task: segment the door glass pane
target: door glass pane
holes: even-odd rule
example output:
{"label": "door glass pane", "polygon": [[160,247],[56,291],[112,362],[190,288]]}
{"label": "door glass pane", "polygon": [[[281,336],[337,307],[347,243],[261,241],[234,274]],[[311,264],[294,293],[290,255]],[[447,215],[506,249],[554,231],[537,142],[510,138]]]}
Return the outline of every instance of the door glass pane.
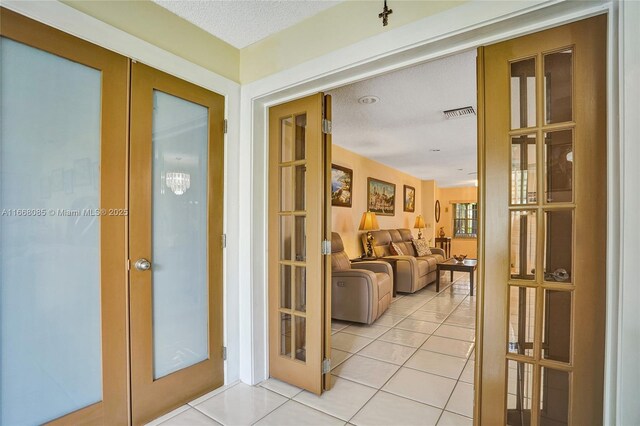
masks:
{"label": "door glass pane", "polygon": [[281,216],[280,221],[280,260],[292,260],[292,251],[293,229],[293,216]]}
{"label": "door glass pane", "polygon": [[286,166],[284,167],[280,167],[281,183],[280,199],[281,211],[293,211],[292,177],[293,169],[291,166]]}
{"label": "door glass pane", "polygon": [[204,360],[208,358],[208,328],[209,324],[207,252],[208,134],[208,108],[159,91],[154,91],[154,104],[152,129],[153,159],[153,179],[152,250],[154,377],[159,378]]}
{"label": "door glass pane", "polygon": [[568,424],[569,390],[569,372],[542,367],[542,382],[539,419],[540,426],[562,426]]}
{"label": "door glass pane", "polygon": [[513,211],[511,214],[511,237],[510,260],[511,277],[515,279],[520,279],[531,280],[535,279],[536,241],[537,224],[535,211]]}
{"label": "door glass pane", "polygon": [[568,363],[570,360],[571,334],[572,293],[568,291],[545,290],[544,303],[543,332],[543,358]]}
{"label": "door glass pane", "polygon": [[535,135],[524,135],[512,137],[511,148],[511,204],[534,204],[537,202],[536,157],[536,139]]}
{"label": "door glass pane", "polygon": [[533,391],[533,364],[519,362],[508,360],[508,371],[507,376],[508,380],[507,391],[507,425],[512,426],[527,426],[531,424],[531,414]]}
{"label": "door glass pane", "polygon": [[281,265],[281,271],[280,280],[281,284],[280,289],[280,308],[291,309],[291,296],[292,292],[291,281],[291,266],[287,265]]}
{"label": "door glass pane", "polygon": [[572,280],[572,258],[573,212],[570,210],[561,210],[557,211],[546,211],[544,267],[546,281],[570,283]]}
{"label": "door glass pane", "polygon": [[41,424],[102,400],[101,300],[99,228],[101,218],[92,213],[100,207],[99,174],[101,131],[101,72],[91,68],[1,37],[0,53],[0,308],[0,425]]}
{"label": "door glass pane", "polygon": [[305,189],[306,173],[306,166],[302,165],[295,167],[295,211],[305,211],[305,197],[306,193]]}
{"label": "door glass pane", "polygon": [[295,244],[296,253],[295,260],[301,262],[306,261],[306,232],[305,223],[306,221],[304,216],[295,216],[295,230],[296,246]]}
{"label": "door glass pane", "polygon": [[302,361],[306,361],[306,320],[304,317],[294,316],[295,320],[295,330],[296,334],[295,339],[295,359]]}
{"label": "door glass pane", "polygon": [[281,162],[287,162],[292,161],[294,139],[293,141],[293,126],[292,117],[288,117],[281,120]]}
{"label": "door glass pane", "polygon": [[296,124],[295,135],[295,160],[301,160],[305,159],[306,151],[306,114],[296,116],[295,120]]}
{"label": "door glass pane", "polygon": [[296,304],[295,309],[302,312],[306,311],[306,267],[295,267],[295,280],[296,300]]}
{"label": "door glass pane", "polygon": [[560,130],[562,131],[545,132],[545,167],[546,189],[546,198],[547,202],[572,202],[573,178],[573,141],[572,130]]}
{"label": "door glass pane", "polygon": [[509,337],[508,352],[529,356],[533,356],[533,351],[535,316],[536,288],[526,287],[510,286],[509,296]]}
{"label": "door glass pane", "polygon": [[511,97],[511,128],[516,129],[536,126],[536,95],[535,58],[528,59],[511,63],[510,69]]}
{"label": "door glass pane", "polygon": [[280,354],[291,358],[291,342],[292,338],[291,331],[291,315],[284,313],[280,313]]}
{"label": "door glass pane", "polygon": [[544,66],[545,120],[546,124],[565,122],[572,120],[572,49],[567,49],[562,51],[544,55]]}

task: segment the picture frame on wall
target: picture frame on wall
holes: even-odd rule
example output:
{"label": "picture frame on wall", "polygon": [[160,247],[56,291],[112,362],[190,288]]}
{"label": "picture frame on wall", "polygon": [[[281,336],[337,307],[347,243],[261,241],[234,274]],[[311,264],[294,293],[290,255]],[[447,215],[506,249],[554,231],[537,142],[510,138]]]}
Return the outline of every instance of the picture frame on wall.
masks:
{"label": "picture frame on wall", "polygon": [[415,212],[415,188],[411,186],[403,185],[404,212]]}
{"label": "picture frame on wall", "polygon": [[352,207],[353,189],[353,170],[348,168],[332,164],[331,169],[331,202],[332,206],[345,207]]}
{"label": "picture frame on wall", "polygon": [[395,184],[369,177],[368,176],[367,183],[368,188],[367,195],[367,203],[368,211],[384,216],[395,216],[395,202],[396,186]]}

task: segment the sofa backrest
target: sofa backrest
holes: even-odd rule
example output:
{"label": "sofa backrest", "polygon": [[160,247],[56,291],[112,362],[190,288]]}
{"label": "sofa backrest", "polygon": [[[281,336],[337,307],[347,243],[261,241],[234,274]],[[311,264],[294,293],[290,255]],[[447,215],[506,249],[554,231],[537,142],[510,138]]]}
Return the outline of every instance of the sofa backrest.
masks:
{"label": "sofa backrest", "polygon": [[[409,229],[402,228],[400,229],[394,229],[371,231],[374,239],[372,244],[377,257],[391,256],[389,246],[390,242],[394,242],[406,254],[412,256],[417,256],[412,242],[413,236]],[[366,234],[363,234],[362,240],[364,248],[366,252]]]}

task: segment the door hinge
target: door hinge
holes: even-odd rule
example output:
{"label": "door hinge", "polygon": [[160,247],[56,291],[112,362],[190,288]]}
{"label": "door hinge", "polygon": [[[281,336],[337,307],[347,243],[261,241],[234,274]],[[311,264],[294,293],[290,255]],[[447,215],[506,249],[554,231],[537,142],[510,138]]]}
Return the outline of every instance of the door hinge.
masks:
{"label": "door hinge", "polygon": [[127,259],[127,271],[130,271],[130,266],[131,264],[130,259]]}
{"label": "door hinge", "polygon": [[330,372],[331,370],[331,359],[327,358],[324,358],[322,364],[322,374],[326,374]]}
{"label": "door hinge", "polygon": [[322,121],[322,132],[325,134],[331,134],[332,132],[332,123],[330,120],[324,119]]}
{"label": "door hinge", "polygon": [[223,346],[222,349],[222,356],[223,360],[227,360],[227,350],[226,346]]}
{"label": "door hinge", "polygon": [[330,255],[331,253],[331,241],[327,240],[323,240],[322,243],[321,249],[322,255]]}
{"label": "door hinge", "polygon": [[226,248],[227,244],[227,238],[226,234],[222,234],[222,248]]}
{"label": "door hinge", "polygon": [[227,119],[224,119],[224,123],[223,126],[224,130],[224,134],[227,134],[228,130],[228,123]]}

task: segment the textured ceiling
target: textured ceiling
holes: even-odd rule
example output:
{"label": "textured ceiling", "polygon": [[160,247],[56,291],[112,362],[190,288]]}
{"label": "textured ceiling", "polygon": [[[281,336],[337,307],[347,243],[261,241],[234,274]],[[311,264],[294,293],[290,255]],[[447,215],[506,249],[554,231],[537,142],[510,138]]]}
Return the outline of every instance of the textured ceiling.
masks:
{"label": "textured ceiling", "polygon": [[306,0],[152,0],[157,4],[237,48],[242,48],[280,31],[316,14],[321,11],[336,5],[344,1]]}
{"label": "textured ceiling", "polygon": [[[473,185],[476,178],[477,164],[476,115],[452,119],[445,119],[442,111],[472,105],[477,111],[476,92],[476,51],[470,51],[380,76],[336,89],[329,92],[332,96],[333,118],[332,141],[337,145],[424,180],[435,179],[441,187]],[[359,104],[357,99],[366,95],[378,96],[380,100],[374,104]],[[439,148],[439,153],[431,151]]]}

